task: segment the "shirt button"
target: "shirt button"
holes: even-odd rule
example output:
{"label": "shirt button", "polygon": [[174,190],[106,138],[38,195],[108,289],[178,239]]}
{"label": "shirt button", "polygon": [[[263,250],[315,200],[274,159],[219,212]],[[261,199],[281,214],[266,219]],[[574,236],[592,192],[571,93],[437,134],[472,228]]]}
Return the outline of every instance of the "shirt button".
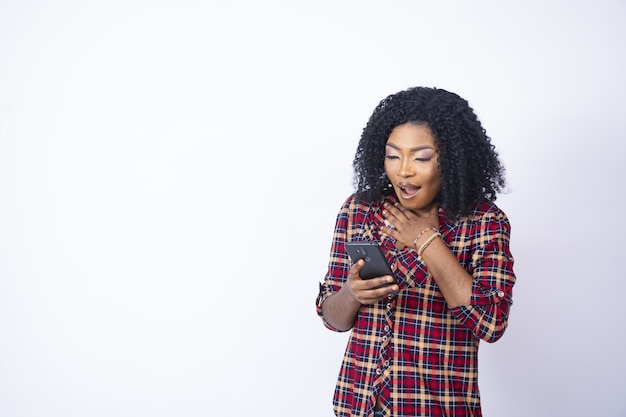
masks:
{"label": "shirt button", "polygon": [[501,298],[504,297],[505,293],[501,290],[500,289],[497,293],[497,296]]}
{"label": "shirt button", "polygon": [[388,310],[392,308],[390,307],[392,307],[390,303],[387,303],[386,306]]}
{"label": "shirt button", "polygon": [[384,342],[387,340],[387,336],[383,336],[382,339],[383,343]]}
{"label": "shirt button", "polygon": [[381,369],[376,369],[376,375],[381,375],[382,372]]}
{"label": "shirt button", "polygon": [[390,330],[390,326],[389,325],[385,325],[384,327],[384,331],[387,332]]}
{"label": "shirt button", "polygon": [[384,365],[385,367],[389,367],[390,362],[388,361],[390,360],[385,360]]}

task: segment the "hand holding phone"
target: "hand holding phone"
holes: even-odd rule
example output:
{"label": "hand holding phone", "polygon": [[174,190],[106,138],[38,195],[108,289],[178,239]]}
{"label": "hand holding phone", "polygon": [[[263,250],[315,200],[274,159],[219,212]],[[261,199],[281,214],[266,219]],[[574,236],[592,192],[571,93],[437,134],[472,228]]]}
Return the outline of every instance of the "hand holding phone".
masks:
{"label": "hand holding phone", "polygon": [[393,272],[387,261],[381,248],[377,243],[365,241],[367,242],[346,242],[345,244],[347,252],[353,263],[355,263],[360,259],[364,259],[365,263],[360,272],[361,279],[368,279],[388,275],[394,276]]}

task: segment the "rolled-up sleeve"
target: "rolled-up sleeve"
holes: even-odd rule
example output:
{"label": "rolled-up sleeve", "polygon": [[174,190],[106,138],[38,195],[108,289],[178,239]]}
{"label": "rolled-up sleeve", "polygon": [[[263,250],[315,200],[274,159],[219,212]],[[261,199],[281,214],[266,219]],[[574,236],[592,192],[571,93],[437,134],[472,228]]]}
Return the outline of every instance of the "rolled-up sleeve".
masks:
{"label": "rolled-up sleeve", "polygon": [[324,303],[327,298],[340,290],[347,277],[350,266],[350,262],[345,250],[345,238],[347,231],[350,214],[353,202],[351,197],[345,201],[338,214],[336,220],[330,252],[328,268],[324,281],[319,284],[319,292],[316,299],[316,309],[317,313],[327,328],[334,331],[341,332],[346,331],[337,329],[332,326],[325,320],[322,309]]}
{"label": "rolled-up sleeve", "polygon": [[324,283],[319,283],[319,292],[316,301],[316,309],[318,316],[322,319],[324,326],[331,330],[338,332],[343,332],[348,330],[341,330],[334,327],[327,322],[323,314],[322,308],[325,301],[328,297],[337,291],[332,290],[328,285]]}
{"label": "rolled-up sleeve", "polygon": [[474,243],[474,249],[469,270],[473,278],[472,294],[469,305],[455,307],[451,309],[458,319],[478,337],[488,342],[495,342],[502,336],[507,327],[510,308],[512,304],[512,291],[515,280],[515,275],[513,269],[514,260],[509,250],[510,232],[510,224],[505,214],[500,212],[486,214],[475,224]]}

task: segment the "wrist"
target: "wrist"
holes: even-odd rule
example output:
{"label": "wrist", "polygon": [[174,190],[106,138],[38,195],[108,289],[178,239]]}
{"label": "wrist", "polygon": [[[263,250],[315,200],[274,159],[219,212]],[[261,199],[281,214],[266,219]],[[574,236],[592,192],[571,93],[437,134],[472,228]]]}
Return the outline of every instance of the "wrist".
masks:
{"label": "wrist", "polygon": [[[440,233],[438,229],[434,227],[430,227],[421,231],[416,237],[413,242],[413,249],[419,252],[419,249],[424,243],[428,238],[434,234]],[[432,234],[428,232],[433,232]]]}
{"label": "wrist", "polygon": [[342,302],[345,306],[349,306],[358,310],[362,304],[350,286],[348,281],[346,281],[337,293]]}
{"label": "wrist", "polygon": [[434,240],[441,237],[441,233],[439,232],[435,232],[437,233],[434,233],[424,241],[421,245],[418,250],[418,257],[422,257],[422,256],[424,252]]}

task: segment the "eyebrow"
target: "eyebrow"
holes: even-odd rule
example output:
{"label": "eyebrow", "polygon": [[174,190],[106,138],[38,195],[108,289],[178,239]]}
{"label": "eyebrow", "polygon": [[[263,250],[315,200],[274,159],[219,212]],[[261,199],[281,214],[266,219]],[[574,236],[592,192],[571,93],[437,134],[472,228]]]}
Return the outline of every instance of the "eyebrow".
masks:
{"label": "eyebrow", "polygon": [[[410,152],[414,152],[426,149],[430,149],[435,150],[435,148],[429,145],[424,145],[420,146],[409,149]],[[388,143],[385,145],[400,151],[402,149],[396,145],[392,143]]]}

